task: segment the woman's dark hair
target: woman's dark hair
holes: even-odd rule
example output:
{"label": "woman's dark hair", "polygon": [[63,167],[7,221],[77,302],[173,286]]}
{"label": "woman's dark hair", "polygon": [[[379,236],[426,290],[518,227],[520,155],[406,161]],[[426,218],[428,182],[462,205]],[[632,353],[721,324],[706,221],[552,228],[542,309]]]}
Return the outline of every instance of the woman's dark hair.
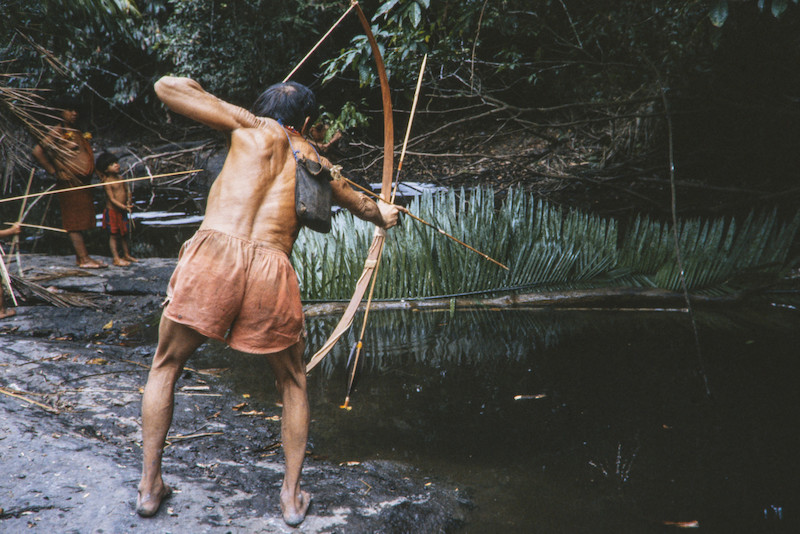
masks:
{"label": "woman's dark hair", "polygon": [[291,126],[298,129],[302,128],[306,117],[310,117],[312,125],[319,113],[314,93],[307,87],[295,82],[287,82],[272,85],[257,98],[250,111],[257,116],[275,119],[285,126]]}
{"label": "woman's dark hair", "polygon": [[106,172],[107,168],[114,163],[119,161],[117,157],[113,153],[109,152],[104,152],[97,157],[95,167],[99,172]]}
{"label": "woman's dark hair", "polygon": [[61,110],[67,110],[80,112],[82,109],[82,104],[81,99],[77,96],[69,94],[63,94],[53,99],[51,103],[54,108]]}

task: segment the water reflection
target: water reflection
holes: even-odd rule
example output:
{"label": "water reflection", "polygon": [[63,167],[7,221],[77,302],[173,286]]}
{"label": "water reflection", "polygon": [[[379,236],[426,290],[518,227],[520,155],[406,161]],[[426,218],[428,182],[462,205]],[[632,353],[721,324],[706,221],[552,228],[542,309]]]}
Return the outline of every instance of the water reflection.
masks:
{"label": "water reflection", "polygon": [[151,211],[144,213],[133,213],[132,218],[135,224],[142,224],[150,226],[198,225],[203,221],[204,215],[192,215],[181,212]]}
{"label": "water reflection", "polygon": [[[698,524],[708,532],[766,532],[791,526],[800,511],[797,452],[800,438],[793,425],[800,415],[796,350],[799,339],[797,313],[768,309],[698,314],[702,354],[714,397],[706,398],[693,335],[684,313],[529,311],[431,313],[373,312],[367,332],[366,359],[350,413],[338,408],[345,395],[348,343],[342,343],[309,380],[313,419],[311,436],[314,453],[337,461],[379,458],[407,461],[434,475],[456,481],[477,503],[465,532],[661,532],[666,528]],[[277,397],[265,358],[241,355],[213,344],[202,352],[198,365],[232,368],[225,378],[237,392],[250,394],[253,403],[273,403]],[[331,329],[333,319],[309,321],[310,353]]]}

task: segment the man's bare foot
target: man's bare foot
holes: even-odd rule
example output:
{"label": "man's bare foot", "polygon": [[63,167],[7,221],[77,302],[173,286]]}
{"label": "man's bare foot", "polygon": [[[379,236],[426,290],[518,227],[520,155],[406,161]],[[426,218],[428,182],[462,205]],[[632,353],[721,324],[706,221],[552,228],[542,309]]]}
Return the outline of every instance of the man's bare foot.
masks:
{"label": "man's bare foot", "polygon": [[139,261],[140,260],[129,255],[126,255],[122,258],[125,260],[129,262],[135,263]]}
{"label": "man's bare foot", "polygon": [[295,527],[301,524],[304,520],[311,501],[311,497],[309,493],[301,491],[298,496],[296,505],[293,501],[296,499],[290,498],[284,499],[284,493],[281,494],[281,507],[285,523],[291,527]]}
{"label": "man's bare foot", "polygon": [[140,517],[151,517],[157,513],[162,502],[167,499],[172,495],[172,488],[164,483],[159,492],[142,494],[141,490],[139,490],[137,496],[136,511]]}
{"label": "man's bare foot", "polygon": [[3,309],[0,313],[0,320],[12,317],[16,315],[16,311],[11,308],[7,308],[9,309]]}
{"label": "man's bare foot", "polygon": [[115,258],[113,261],[113,265],[118,266],[123,266],[121,267],[129,266],[131,262],[121,258]]}

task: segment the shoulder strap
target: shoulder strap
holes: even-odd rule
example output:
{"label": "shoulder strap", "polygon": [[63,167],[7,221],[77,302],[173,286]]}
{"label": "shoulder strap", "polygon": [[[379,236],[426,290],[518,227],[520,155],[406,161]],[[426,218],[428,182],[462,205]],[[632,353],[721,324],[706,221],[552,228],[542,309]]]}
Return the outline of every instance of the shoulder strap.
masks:
{"label": "shoulder strap", "polygon": [[300,151],[294,149],[294,147],[292,143],[289,135],[285,128],[284,129],[282,123],[278,122],[281,126],[282,132],[283,130],[285,134],[289,143],[293,156],[296,162],[298,159],[298,154],[300,154]]}
{"label": "shoulder strap", "polygon": [[[278,121],[279,124],[287,137],[291,150],[295,160],[298,161],[298,155],[302,153],[298,150],[295,150],[288,132],[281,121]],[[319,154],[316,148],[313,143],[309,143],[312,148],[317,156],[318,163],[322,164],[321,163],[321,159]]]}

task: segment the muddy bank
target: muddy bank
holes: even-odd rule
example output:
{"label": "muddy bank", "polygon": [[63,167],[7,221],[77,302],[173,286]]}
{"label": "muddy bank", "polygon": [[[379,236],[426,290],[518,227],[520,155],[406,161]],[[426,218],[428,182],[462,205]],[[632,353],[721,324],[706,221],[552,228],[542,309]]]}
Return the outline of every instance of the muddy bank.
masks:
{"label": "muddy bank", "polygon": [[280,409],[275,403],[257,403],[232,393],[220,378],[225,370],[189,368],[179,380],[174,420],[165,457],[165,478],[177,491],[154,519],[141,519],[134,513],[134,502],[141,460],[140,395],[154,347],[154,330],[173,260],[150,259],[130,268],[111,268],[95,271],[76,269],[70,257],[23,256],[25,277],[55,291],[80,292],[94,307],[57,308],[31,298],[19,306],[17,316],[0,324],[0,461],[4,467],[0,480],[0,530],[7,532],[292,532],[432,532],[457,530],[465,519],[470,500],[449,481],[426,479],[409,466],[386,462],[334,464],[324,460],[325,451],[315,451],[312,431],[303,484],[314,496],[309,516],[299,529],[289,529],[280,519],[278,497],[284,463],[279,445]]}

